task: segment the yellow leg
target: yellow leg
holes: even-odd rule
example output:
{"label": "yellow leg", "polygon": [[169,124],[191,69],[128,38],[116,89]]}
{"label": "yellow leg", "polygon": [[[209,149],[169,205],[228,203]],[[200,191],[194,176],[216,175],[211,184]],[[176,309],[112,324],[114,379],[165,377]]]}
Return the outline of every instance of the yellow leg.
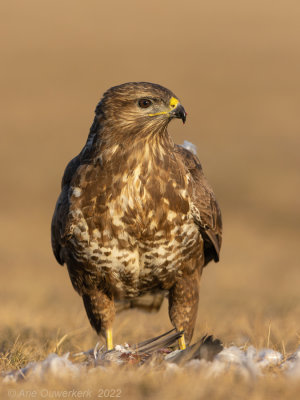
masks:
{"label": "yellow leg", "polygon": [[179,339],[178,341],[179,345],[179,349],[181,350],[185,350],[186,348],[185,340],[184,335],[183,333],[182,335]]}
{"label": "yellow leg", "polygon": [[113,347],[113,342],[112,329],[110,328],[109,327],[106,331],[106,338],[107,350],[111,350],[115,347]]}

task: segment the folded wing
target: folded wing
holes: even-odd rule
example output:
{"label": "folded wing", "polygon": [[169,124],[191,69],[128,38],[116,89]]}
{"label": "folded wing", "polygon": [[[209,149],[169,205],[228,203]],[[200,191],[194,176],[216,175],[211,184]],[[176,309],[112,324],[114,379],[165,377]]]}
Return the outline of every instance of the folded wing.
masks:
{"label": "folded wing", "polygon": [[192,203],[191,208],[194,220],[198,227],[204,240],[204,245],[205,265],[212,260],[218,262],[222,239],[222,223],[221,212],[212,189],[204,175],[200,162],[197,156],[193,154],[182,146],[176,145],[176,152],[183,162],[190,175],[192,182],[193,193],[192,194]]}

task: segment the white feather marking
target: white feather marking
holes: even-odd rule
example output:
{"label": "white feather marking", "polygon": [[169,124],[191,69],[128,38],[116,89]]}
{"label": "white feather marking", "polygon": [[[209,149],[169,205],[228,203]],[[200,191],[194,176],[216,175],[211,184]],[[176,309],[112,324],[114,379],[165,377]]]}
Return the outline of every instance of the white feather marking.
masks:
{"label": "white feather marking", "polygon": [[175,219],[177,215],[177,213],[173,212],[175,211],[169,210],[167,216],[168,221],[170,221],[170,222],[174,220],[172,219]]}
{"label": "white feather marking", "polygon": [[82,189],[78,187],[76,187],[73,189],[73,193],[72,193],[74,197],[80,197],[82,193]]}

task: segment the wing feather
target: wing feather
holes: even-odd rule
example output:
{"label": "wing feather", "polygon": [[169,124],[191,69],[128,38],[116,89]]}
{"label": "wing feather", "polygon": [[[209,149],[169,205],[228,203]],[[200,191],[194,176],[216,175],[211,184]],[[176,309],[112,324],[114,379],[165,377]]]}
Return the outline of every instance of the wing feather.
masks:
{"label": "wing feather", "polygon": [[72,179],[78,168],[82,164],[88,161],[92,151],[92,144],[99,127],[99,121],[96,116],[92,125],[85,145],[80,153],[70,161],[65,169],[61,185],[61,192],[57,201],[51,224],[51,237],[52,249],[55,257],[59,264],[63,265],[66,261],[63,256],[63,252],[62,239],[65,233],[65,228],[70,204],[69,203],[69,190]]}
{"label": "wing feather", "polygon": [[62,181],[61,188],[61,192],[56,204],[55,210],[53,216],[51,226],[51,237],[52,249],[55,257],[59,264],[63,265],[65,262],[63,255],[62,247],[62,243],[61,243],[64,232],[65,222],[66,224],[66,218],[68,214],[69,204],[68,194],[71,180],[75,172],[80,164],[80,154],[70,161],[65,170]]}
{"label": "wing feather", "polygon": [[212,189],[204,175],[200,162],[197,156],[181,146],[176,145],[176,151],[183,162],[191,177],[193,190],[192,201],[192,212],[195,222],[198,226],[204,240],[205,265],[213,259],[214,261],[218,262],[222,239],[222,223],[221,212]]}

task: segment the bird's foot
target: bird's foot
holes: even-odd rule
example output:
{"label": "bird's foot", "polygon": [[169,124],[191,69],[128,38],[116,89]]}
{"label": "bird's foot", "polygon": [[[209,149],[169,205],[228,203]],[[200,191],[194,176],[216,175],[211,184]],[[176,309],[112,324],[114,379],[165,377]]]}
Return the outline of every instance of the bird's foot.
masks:
{"label": "bird's foot", "polygon": [[106,341],[107,349],[108,351],[113,349],[114,348],[113,343],[113,341],[112,328],[108,328],[106,331]]}
{"label": "bird's foot", "polygon": [[184,332],[181,337],[178,340],[179,348],[180,350],[184,350],[186,349],[186,345],[185,341]]}

